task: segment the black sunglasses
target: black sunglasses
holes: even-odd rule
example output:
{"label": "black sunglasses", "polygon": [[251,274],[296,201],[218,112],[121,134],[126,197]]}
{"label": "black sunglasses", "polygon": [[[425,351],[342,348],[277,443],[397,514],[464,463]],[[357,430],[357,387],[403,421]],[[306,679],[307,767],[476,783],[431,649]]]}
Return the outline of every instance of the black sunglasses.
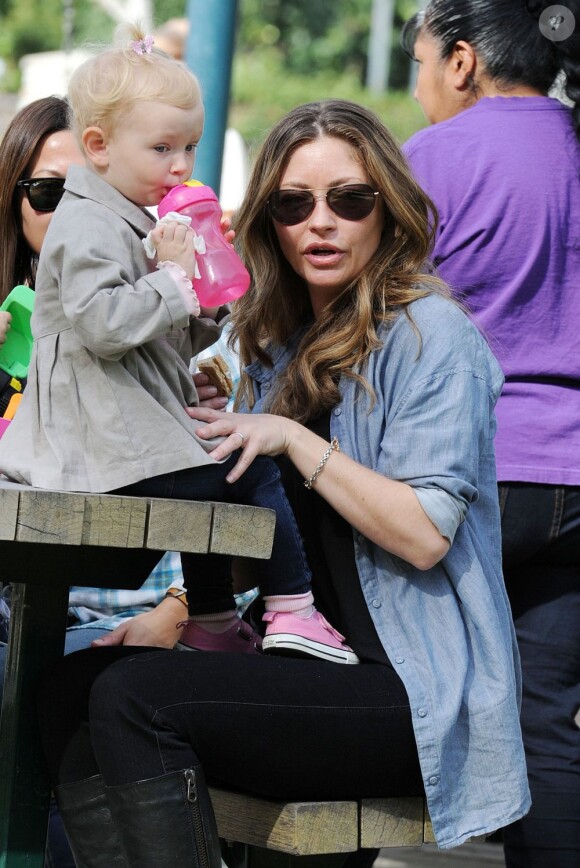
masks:
{"label": "black sunglasses", "polygon": [[37,211],[42,212],[53,212],[63,197],[65,178],[49,177],[51,178],[26,179],[18,181],[16,186],[23,189],[32,208]]}
{"label": "black sunglasses", "polygon": [[273,192],[268,201],[269,208],[273,219],[282,224],[290,226],[298,224],[306,220],[313,212],[318,199],[325,199],[328,206],[337,216],[350,221],[359,221],[370,215],[375,206],[376,198],[380,193],[365,184],[335,186],[316,196],[313,190],[284,189]]}

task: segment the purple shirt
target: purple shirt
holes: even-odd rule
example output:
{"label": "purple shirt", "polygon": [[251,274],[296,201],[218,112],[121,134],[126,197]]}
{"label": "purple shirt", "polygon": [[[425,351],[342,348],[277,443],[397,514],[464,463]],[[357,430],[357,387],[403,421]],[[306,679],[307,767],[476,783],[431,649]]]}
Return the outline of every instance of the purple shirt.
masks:
{"label": "purple shirt", "polygon": [[572,127],[571,112],[558,101],[547,97],[486,97],[453,118],[417,132],[404,147],[417,179],[437,205],[440,218],[433,258],[441,276],[462,299],[487,338],[502,367],[507,381],[497,406],[498,430],[495,441],[499,480],[574,485],[580,485],[580,145]]}

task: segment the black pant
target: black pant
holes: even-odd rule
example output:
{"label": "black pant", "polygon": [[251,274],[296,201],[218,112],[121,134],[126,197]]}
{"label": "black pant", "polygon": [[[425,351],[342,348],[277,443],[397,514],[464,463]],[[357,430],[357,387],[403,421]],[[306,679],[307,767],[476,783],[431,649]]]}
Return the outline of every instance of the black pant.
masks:
{"label": "black pant", "polygon": [[118,785],[186,768],[199,759],[210,782],[268,797],[287,799],[349,799],[423,794],[409,706],[402,682],[390,667],[373,664],[350,666],[310,660],[215,653],[191,653],[129,648],[85,650],[64,658],[40,696],[40,720],[45,750],[54,784],[70,782],[101,772],[107,785]]}
{"label": "black pant", "polygon": [[[239,450],[222,463],[205,465],[173,472],[140,481],[116,490],[112,493],[136,496],[162,497],[197,501],[212,500],[243,504],[272,509],[277,514],[271,558],[253,560],[255,584],[264,596],[301,594],[311,590],[311,574],[306,559],[299,530],[280,478],[280,472],[275,462],[267,456],[257,456],[239,480],[231,484],[226,481],[226,476],[239,458]],[[231,557],[218,554],[180,553],[190,615],[207,614],[235,609],[231,570]]]}
{"label": "black pant", "polygon": [[500,485],[500,503],[502,511],[503,562],[506,585],[511,604],[522,663],[523,683],[522,726],[532,800],[529,815],[503,831],[507,868],[578,868],[580,864],[580,488],[514,483]]}

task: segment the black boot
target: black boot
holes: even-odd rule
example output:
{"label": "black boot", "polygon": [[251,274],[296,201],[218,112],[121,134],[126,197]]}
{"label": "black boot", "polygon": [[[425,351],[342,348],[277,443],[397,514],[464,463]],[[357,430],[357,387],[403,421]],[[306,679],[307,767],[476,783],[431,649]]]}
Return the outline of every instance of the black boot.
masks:
{"label": "black boot", "polygon": [[106,793],[112,815],[119,831],[126,857],[131,868],[163,868],[168,865],[177,868],[221,868],[220,846],[214,814],[201,765],[183,771],[172,773],[157,778],[106,788]]}
{"label": "black boot", "polygon": [[97,775],[88,779],[56,787],[54,793],[60,812],[77,868],[129,868],[129,864],[124,857],[121,843],[110,813],[101,776]]}

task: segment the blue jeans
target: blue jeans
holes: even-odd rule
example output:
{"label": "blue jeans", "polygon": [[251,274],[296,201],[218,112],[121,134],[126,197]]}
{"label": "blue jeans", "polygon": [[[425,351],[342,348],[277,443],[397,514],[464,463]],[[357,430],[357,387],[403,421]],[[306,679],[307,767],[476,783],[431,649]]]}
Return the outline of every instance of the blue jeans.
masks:
{"label": "blue jeans", "polygon": [[507,868],[579,868],[580,858],[580,488],[505,482],[499,486],[502,520],[504,576],[513,614],[522,662],[523,681],[522,726],[533,806],[528,816],[502,831]]}
{"label": "blue jeans", "polygon": [[[255,583],[264,595],[302,594],[311,589],[311,574],[307,564],[299,530],[280,478],[280,473],[275,462],[266,456],[257,456],[239,480],[230,484],[224,478],[240,457],[237,450],[222,464],[206,465],[174,472],[155,477],[118,489],[112,493],[136,496],[153,496],[197,501],[210,500],[269,508],[276,512],[276,522],[271,559],[267,560],[254,560]],[[205,614],[235,609],[231,571],[231,558],[227,555],[182,553],[181,560],[190,614]]]}

